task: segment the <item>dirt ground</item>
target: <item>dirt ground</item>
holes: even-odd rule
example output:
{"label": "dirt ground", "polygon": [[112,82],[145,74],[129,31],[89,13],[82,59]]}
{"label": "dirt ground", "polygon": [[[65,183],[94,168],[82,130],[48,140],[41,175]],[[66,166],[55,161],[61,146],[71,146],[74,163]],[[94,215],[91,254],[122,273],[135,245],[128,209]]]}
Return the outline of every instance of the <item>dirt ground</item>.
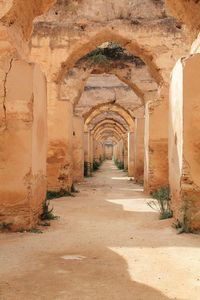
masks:
{"label": "dirt ground", "polygon": [[126,173],[116,169],[112,162],[107,161],[97,173],[78,186],[80,192],[74,198],[70,197],[59,199],[52,201],[56,214],[60,216],[59,220],[52,221],[51,227],[45,228],[43,234],[25,233],[5,233],[0,235],[0,300],[7,300],[57,299],[76,300],[165,300],[169,299],[186,300],[200,300],[200,235],[177,235],[176,231],[171,228],[169,220],[159,221],[157,213],[151,210],[146,203],[147,200],[142,191],[141,186],[136,185],[126,177]]}

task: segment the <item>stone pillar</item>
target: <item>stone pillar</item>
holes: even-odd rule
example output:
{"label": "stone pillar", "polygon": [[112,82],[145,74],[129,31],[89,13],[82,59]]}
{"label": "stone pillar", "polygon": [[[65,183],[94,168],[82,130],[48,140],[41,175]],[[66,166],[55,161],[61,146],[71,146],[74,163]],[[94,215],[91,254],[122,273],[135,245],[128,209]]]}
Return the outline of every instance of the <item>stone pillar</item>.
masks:
{"label": "stone pillar", "polygon": [[133,177],[134,175],[134,132],[128,132],[128,176]]}
{"label": "stone pillar", "polygon": [[128,138],[127,133],[124,137],[124,169],[127,170],[128,170]]}
{"label": "stone pillar", "polygon": [[84,176],[84,122],[83,118],[82,118],[78,116],[73,116],[73,150],[72,154],[73,158],[73,182],[79,182],[83,180]]}
{"label": "stone pillar", "polygon": [[199,127],[200,113],[200,53],[178,61],[173,71],[172,77],[170,97],[170,117],[169,121],[170,125],[169,136],[169,179],[172,198],[172,207],[175,219],[178,219],[184,226],[186,230],[193,229],[200,230],[200,172],[200,125]]}
{"label": "stone pillar", "polygon": [[134,177],[137,183],[143,181],[144,175],[144,118],[137,118],[135,121],[135,127],[134,146]]}
{"label": "stone pillar", "polygon": [[88,154],[88,132],[84,132],[84,176],[89,176],[88,171],[88,165],[89,161]]}
{"label": "stone pillar", "polygon": [[94,137],[92,133],[91,132],[90,130],[89,135],[90,133],[89,144],[89,155],[90,163],[91,173],[93,170],[94,154]]}
{"label": "stone pillar", "polygon": [[92,167],[91,163],[93,163],[93,135],[91,138],[91,133],[89,129],[87,132],[84,132],[84,157],[85,171],[85,175],[87,176],[91,176],[92,172]]}
{"label": "stone pillar", "polygon": [[46,107],[46,80],[40,69],[37,65],[18,60],[13,60],[10,64],[9,69],[4,79],[3,103],[4,109],[4,122],[1,123],[0,140],[0,202],[0,223],[4,223],[9,226],[12,230],[25,229],[29,229],[35,226],[38,221],[38,217],[41,213],[42,209],[42,204],[46,197],[46,168],[47,142]]}
{"label": "stone pillar", "polygon": [[95,140],[94,141],[94,159],[99,162],[102,162],[104,156],[102,143]]}
{"label": "stone pillar", "polygon": [[145,192],[149,193],[158,189],[161,187],[164,187],[168,185],[168,100],[167,102],[168,96],[166,95],[164,100],[157,102],[150,102],[146,103],[145,110],[145,143],[144,180],[144,184]]}
{"label": "stone pillar", "polygon": [[70,191],[73,181],[73,169],[72,171],[73,163],[72,151],[73,143],[73,104],[69,101],[60,101],[58,100],[54,102],[54,107],[52,106],[48,116],[48,136],[49,140],[48,147],[47,172],[48,188],[49,191],[55,191],[66,190]]}

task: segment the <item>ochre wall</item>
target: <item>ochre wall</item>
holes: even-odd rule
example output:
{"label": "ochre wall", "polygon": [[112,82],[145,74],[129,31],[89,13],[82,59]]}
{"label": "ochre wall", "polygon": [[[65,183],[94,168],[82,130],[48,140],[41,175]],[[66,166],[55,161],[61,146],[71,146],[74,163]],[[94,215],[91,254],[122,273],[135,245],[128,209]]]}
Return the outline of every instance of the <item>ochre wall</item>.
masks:
{"label": "ochre wall", "polygon": [[135,122],[135,130],[134,149],[134,177],[136,181],[143,181],[144,173],[144,118],[137,118]]}
{"label": "ochre wall", "polygon": [[73,116],[73,150],[72,154],[73,160],[73,182],[79,182],[83,180],[84,174],[84,122],[82,118],[75,116]]}
{"label": "ochre wall", "polygon": [[174,216],[189,227],[193,229],[200,229],[200,178],[199,174],[200,166],[200,161],[199,157],[200,149],[200,131],[199,127],[200,111],[200,86],[199,82],[200,74],[200,54],[195,54],[179,61],[174,69],[172,78],[170,104],[170,119],[171,123],[170,130],[169,158],[170,180],[170,185],[172,197],[172,207],[174,212]]}
{"label": "ochre wall", "polygon": [[48,151],[47,168],[47,172],[48,190],[53,191],[58,191],[61,189],[69,190],[71,188],[73,180],[72,164],[73,164],[72,152],[73,140],[73,108],[72,104],[68,101],[60,101],[56,100],[50,104],[52,109],[48,111]]}
{"label": "ochre wall", "polygon": [[1,142],[0,160],[4,163],[1,164],[0,175],[1,191],[0,222],[12,223],[13,230],[21,228],[29,228],[35,225],[42,207],[42,203],[45,199],[46,195],[46,144],[47,140],[46,119],[46,80],[40,70],[36,65],[17,60],[13,60],[5,83],[6,93],[5,97],[6,129],[0,134]]}

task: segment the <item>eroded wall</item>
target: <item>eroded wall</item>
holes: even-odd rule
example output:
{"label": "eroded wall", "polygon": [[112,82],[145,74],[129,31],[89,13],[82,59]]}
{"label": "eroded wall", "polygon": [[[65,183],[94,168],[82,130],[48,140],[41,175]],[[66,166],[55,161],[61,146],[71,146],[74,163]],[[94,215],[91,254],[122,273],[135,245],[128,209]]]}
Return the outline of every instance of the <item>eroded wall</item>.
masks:
{"label": "eroded wall", "polygon": [[73,149],[72,153],[73,161],[73,182],[79,182],[83,180],[84,174],[84,123],[83,119],[77,116],[73,116]]}
{"label": "eroded wall", "polygon": [[143,182],[144,178],[144,118],[139,118],[135,120],[135,127],[134,146],[134,177],[136,182]]}
{"label": "eroded wall", "polygon": [[200,227],[200,179],[199,172],[200,168],[199,151],[200,130],[198,124],[200,113],[200,105],[199,101],[200,97],[200,87],[199,83],[200,73],[200,54],[196,54],[180,60],[176,65],[173,72],[171,87],[170,110],[171,125],[170,128],[171,137],[169,146],[170,176],[170,185],[172,196],[172,206],[175,218],[179,219],[180,221],[186,228],[199,229]]}
{"label": "eroded wall", "polygon": [[42,209],[42,204],[46,196],[46,147],[47,139],[46,116],[46,81],[39,68],[33,64],[29,64],[24,61],[17,60],[13,60],[10,66],[10,69],[5,82],[4,106],[5,110],[5,127],[1,132],[0,136],[1,140],[1,152],[0,150],[1,168],[0,173],[1,179],[0,222],[10,223],[13,230],[26,228],[30,228],[36,224]]}

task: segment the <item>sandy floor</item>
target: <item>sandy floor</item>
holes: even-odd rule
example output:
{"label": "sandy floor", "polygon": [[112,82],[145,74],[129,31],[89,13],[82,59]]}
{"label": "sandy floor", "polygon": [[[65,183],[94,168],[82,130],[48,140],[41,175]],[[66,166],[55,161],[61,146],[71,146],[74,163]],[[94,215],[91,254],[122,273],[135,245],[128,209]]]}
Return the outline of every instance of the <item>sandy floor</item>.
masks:
{"label": "sandy floor", "polygon": [[82,191],[73,198],[69,197],[52,201],[56,212],[60,219],[52,222],[52,226],[44,229],[44,234],[23,233],[7,234],[1,234],[0,239],[0,299],[25,300],[40,299],[95,300],[151,300],[184,299],[195,300],[200,299],[200,235],[178,235],[169,225],[169,221],[159,221],[157,214],[148,207],[140,186],[135,185],[127,179],[125,173],[116,169],[111,162],[106,162],[93,178],[88,179],[78,187]]}

